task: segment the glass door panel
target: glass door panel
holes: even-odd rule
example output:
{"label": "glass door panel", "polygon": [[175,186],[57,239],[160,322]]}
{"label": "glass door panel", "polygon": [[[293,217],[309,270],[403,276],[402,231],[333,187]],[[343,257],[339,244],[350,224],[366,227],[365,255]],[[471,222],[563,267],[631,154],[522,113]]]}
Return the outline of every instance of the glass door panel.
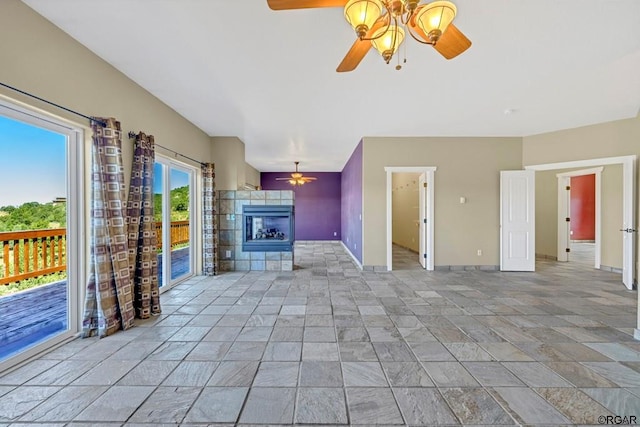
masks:
{"label": "glass door panel", "polygon": [[192,274],[191,263],[190,224],[191,186],[192,174],[172,167],[170,170],[170,184],[171,188],[170,201],[170,231],[171,249],[170,253],[171,263],[171,279],[176,280]]}
{"label": "glass door panel", "polygon": [[165,166],[161,163],[155,161],[154,168],[154,216],[157,239],[157,251],[158,273],[158,279],[159,287],[161,288],[165,285],[163,277],[167,277],[164,270],[165,265],[163,261],[164,242],[163,223],[165,185],[164,174]]}
{"label": "glass door panel", "polygon": [[67,269],[67,211],[69,164],[67,157],[69,141],[68,135],[55,132],[41,127],[0,115],[0,181],[2,190],[0,194],[0,363],[70,331],[70,282]]}
{"label": "glass door panel", "polygon": [[193,234],[193,223],[191,216],[193,202],[194,180],[195,172],[191,169],[158,156],[154,168],[154,204],[158,242],[159,287],[166,289],[178,282],[192,275],[194,271],[192,238]]}

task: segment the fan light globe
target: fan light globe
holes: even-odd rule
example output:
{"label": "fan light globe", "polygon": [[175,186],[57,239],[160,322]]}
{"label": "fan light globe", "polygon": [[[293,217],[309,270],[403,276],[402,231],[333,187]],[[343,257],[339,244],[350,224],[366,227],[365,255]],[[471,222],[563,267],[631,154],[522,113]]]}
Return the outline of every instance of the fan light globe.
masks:
{"label": "fan light globe", "polygon": [[396,25],[393,24],[388,27],[384,27],[379,30],[373,35],[372,44],[383,57],[387,64],[391,58],[403,41],[405,35],[404,30]]}
{"label": "fan light globe", "polygon": [[345,6],[344,11],[345,18],[357,33],[358,37],[363,38],[376,21],[383,14],[384,6],[380,0],[349,0]]}
{"label": "fan light globe", "polygon": [[418,25],[427,36],[430,42],[436,43],[441,36],[455,17],[457,12],[456,6],[452,3],[448,1],[435,1],[418,8],[415,19]]}

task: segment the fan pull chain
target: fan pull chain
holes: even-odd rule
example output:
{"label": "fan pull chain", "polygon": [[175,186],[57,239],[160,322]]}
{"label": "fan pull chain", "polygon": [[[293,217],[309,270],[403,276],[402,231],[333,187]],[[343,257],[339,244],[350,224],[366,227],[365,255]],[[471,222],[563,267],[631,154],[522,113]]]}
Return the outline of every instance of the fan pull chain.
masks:
{"label": "fan pull chain", "polygon": [[[406,56],[406,44],[404,44],[403,48],[402,46],[404,56],[403,63],[404,65],[407,61]],[[396,70],[400,70],[402,69],[402,65],[400,63],[400,55],[398,55],[398,63],[395,68]]]}

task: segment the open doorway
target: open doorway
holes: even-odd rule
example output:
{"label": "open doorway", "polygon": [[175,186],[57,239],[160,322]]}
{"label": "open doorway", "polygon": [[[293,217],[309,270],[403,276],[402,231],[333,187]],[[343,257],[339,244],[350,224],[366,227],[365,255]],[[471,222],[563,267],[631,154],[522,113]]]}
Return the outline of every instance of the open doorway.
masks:
{"label": "open doorway", "polygon": [[595,220],[595,186],[596,176],[594,173],[585,175],[575,176],[570,178],[569,203],[569,246],[570,250],[569,255],[569,260],[574,263],[587,266],[595,266],[595,250],[596,242],[595,229],[596,231]]}
{"label": "open doorway", "polygon": [[[536,172],[536,254],[545,258],[567,261],[570,250],[570,230],[567,226],[568,213],[570,209],[570,195],[566,188],[568,184],[567,177],[578,169],[604,166],[603,174],[608,174],[610,178],[602,178],[601,203],[598,202],[598,175],[596,171],[596,221],[594,266],[600,264],[601,269],[622,274],[621,278],[623,283],[628,289],[632,289],[636,276],[634,269],[635,249],[635,203],[634,196],[636,183],[634,179],[636,156],[595,159],[529,166],[525,168]],[[539,197],[542,190],[555,192],[553,197]],[[552,207],[546,216],[541,214],[544,203]],[[557,227],[549,226],[555,219]],[[559,208],[565,209],[564,213],[558,214]],[[607,209],[598,209],[599,204]],[[598,232],[598,222],[602,224]],[[584,174],[583,170],[578,175]]]}
{"label": "open doorway", "polygon": [[395,270],[415,270],[424,268],[420,262],[419,256],[420,252],[420,188],[419,186],[421,173],[410,172],[406,173],[392,173],[392,234],[393,256],[393,266]]}
{"label": "open doorway", "polygon": [[[387,174],[387,234],[387,269],[402,268],[434,270],[434,239],[433,241],[434,229],[433,223],[434,211],[433,201],[434,197],[433,187],[435,167],[384,167]],[[394,198],[396,202],[394,210]],[[396,256],[394,261],[394,249]]]}
{"label": "open doorway", "polygon": [[[604,167],[576,170],[556,174],[558,182],[557,198],[558,202],[557,218],[558,230],[557,243],[558,253],[557,260],[570,263],[587,268],[601,268],[602,237],[602,179]],[[622,165],[609,165],[606,175],[606,199],[610,205],[605,214],[606,224],[615,223],[616,219],[622,215]],[[616,238],[621,239],[614,226],[607,225],[607,243]],[[622,260],[616,261],[621,271]],[[613,246],[620,247],[622,242],[617,242]]]}

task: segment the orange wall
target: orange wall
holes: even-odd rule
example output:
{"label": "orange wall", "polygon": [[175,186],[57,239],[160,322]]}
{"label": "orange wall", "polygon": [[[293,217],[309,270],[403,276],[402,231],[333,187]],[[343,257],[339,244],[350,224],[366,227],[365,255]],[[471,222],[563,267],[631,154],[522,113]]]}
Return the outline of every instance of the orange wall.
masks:
{"label": "orange wall", "polygon": [[595,240],[595,174],[571,177],[570,188],[570,197],[571,237],[572,240]]}

